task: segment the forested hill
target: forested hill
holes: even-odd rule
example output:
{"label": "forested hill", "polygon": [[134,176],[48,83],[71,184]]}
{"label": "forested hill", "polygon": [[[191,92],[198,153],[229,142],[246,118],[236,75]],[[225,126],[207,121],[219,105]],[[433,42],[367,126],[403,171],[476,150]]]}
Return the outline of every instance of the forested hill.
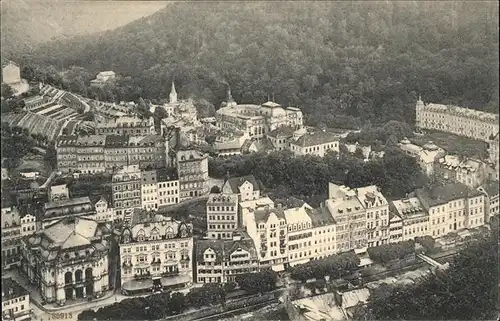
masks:
{"label": "forested hill", "polygon": [[258,103],[267,100],[268,95],[274,95],[277,102],[301,107],[308,115],[310,123],[336,127],[368,121],[413,120],[415,103],[419,93],[425,101],[455,104],[493,111],[498,108],[498,6],[497,2],[433,1],[299,2],[178,2],[161,11],[103,35],[91,41],[81,39],[47,45],[26,61],[68,66],[77,65],[94,72],[101,70],[113,70],[125,76],[131,76],[135,89],[129,94],[152,99],[167,97],[170,81],[175,78],[180,94],[201,96],[218,105],[225,95],[225,82],[229,83],[236,101]]}
{"label": "forested hill", "polygon": [[28,51],[40,44],[55,39],[66,39],[78,35],[90,34],[116,28],[137,19],[151,14],[167,5],[165,2],[139,1],[82,1],[60,0],[1,0],[1,6],[2,28],[1,32],[2,48],[2,56],[9,56],[14,53]]}

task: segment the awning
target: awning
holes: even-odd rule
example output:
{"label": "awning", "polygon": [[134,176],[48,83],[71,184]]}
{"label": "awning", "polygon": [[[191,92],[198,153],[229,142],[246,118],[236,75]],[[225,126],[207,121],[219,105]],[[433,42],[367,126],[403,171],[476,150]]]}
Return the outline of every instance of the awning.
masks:
{"label": "awning", "polygon": [[285,269],[283,264],[277,264],[279,265],[274,265],[271,267],[273,271],[278,272],[284,271]]}
{"label": "awning", "polygon": [[142,280],[133,280],[125,282],[122,286],[122,289],[126,291],[130,291],[145,290],[150,289],[153,285],[153,283],[151,279],[146,279]]}
{"label": "awning", "polygon": [[183,284],[191,282],[191,278],[189,276],[185,275],[178,275],[180,276],[167,277],[163,277],[161,280],[162,285],[165,286],[170,286],[174,285]]}

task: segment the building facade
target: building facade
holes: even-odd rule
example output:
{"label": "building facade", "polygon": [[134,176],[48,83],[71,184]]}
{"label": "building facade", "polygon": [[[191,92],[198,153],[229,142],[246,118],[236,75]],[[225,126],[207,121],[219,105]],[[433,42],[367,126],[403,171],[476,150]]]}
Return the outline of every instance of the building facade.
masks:
{"label": "building facade", "polygon": [[108,121],[104,122],[96,123],[95,128],[96,134],[100,135],[137,136],[143,136],[154,135],[156,134],[153,116],[146,119],[142,119],[136,116],[122,116],[116,118],[112,121]]}
{"label": "building facade", "polygon": [[9,269],[12,267],[19,266],[21,258],[20,254],[22,230],[20,214],[16,207],[2,204],[1,215],[1,232],[2,236],[1,240],[2,250],[2,269]]}
{"label": "building facade", "polygon": [[136,290],[151,291],[155,286],[162,289],[189,286],[192,282],[192,263],[193,247],[192,226],[188,224],[160,215],[145,212],[141,210],[135,210],[130,225],[122,231],[120,242],[121,279],[122,289],[126,294],[131,294]]}
{"label": "building facade", "polygon": [[179,197],[180,201],[194,197],[205,195],[208,191],[206,184],[208,177],[208,155],[194,149],[187,149],[177,151],[177,167],[179,179]]}
{"label": "building facade", "polygon": [[141,186],[142,208],[146,210],[157,210],[162,206],[176,204],[179,202],[179,183],[176,172],[166,169],[157,169],[159,170],[141,171]]}
{"label": "building facade", "polygon": [[[401,236],[398,238],[391,238],[400,241],[405,241],[414,239],[416,237],[422,237],[430,234],[430,225],[429,216],[418,198],[414,197],[410,197],[399,200],[392,201],[390,207],[391,211],[399,220],[395,219],[393,222],[401,221]],[[396,225],[391,223],[391,231]]]}
{"label": "building facade", "polygon": [[233,239],[233,234],[239,228],[238,211],[238,194],[210,194],[206,205],[207,207],[207,234],[210,239]]}
{"label": "building facade", "polygon": [[109,290],[110,279],[108,275],[109,267],[108,263],[110,227],[87,218],[81,217],[67,217],[22,240],[22,271],[27,275],[28,281],[36,287],[44,301],[48,303],[57,303],[62,306],[69,300],[82,299],[89,296],[99,297]]}
{"label": "building facade", "polygon": [[30,320],[31,316],[30,299],[29,292],[18,283],[11,278],[2,278],[2,320]]}
{"label": "building facade", "polygon": [[482,141],[487,141],[489,137],[499,134],[499,118],[498,114],[493,114],[465,108],[428,103],[427,105],[419,98],[416,105],[416,126],[422,129],[442,131]]}
{"label": "building facade", "polygon": [[141,208],[141,173],[138,165],[130,165],[115,172],[112,177],[112,204],[117,218],[122,218],[127,224],[129,221],[134,208]]}
{"label": "building facade", "polygon": [[298,139],[290,141],[290,150],[297,156],[312,155],[322,157],[324,157],[328,151],[339,153],[339,138],[332,134],[325,132],[320,131],[318,132],[310,133],[306,133],[300,136]]}
{"label": "building facade", "polygon": [[20,66],[15,63],[11,61],[8,62],[8,63],[2,66],[2,82],[8,85],[15,85],[21,83]]}

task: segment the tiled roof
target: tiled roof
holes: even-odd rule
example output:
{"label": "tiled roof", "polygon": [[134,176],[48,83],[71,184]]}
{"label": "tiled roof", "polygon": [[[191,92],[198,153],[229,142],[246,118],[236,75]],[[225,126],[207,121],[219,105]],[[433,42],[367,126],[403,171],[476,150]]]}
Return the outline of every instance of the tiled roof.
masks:
{"label": "tiled roof", "polygon": [[157,183],[157,174],[156,170],[151,170],[149,171],[142,171],[141,174],[141,183],[144,184],[153,184]]}
{"label": "tiled roof", "polygon": [[9,277],[10,278],[2,278],[2,302],[15,298],[29,294],[29,292],[23,287],[18,283],[16,281]]}
{"label": "tiled roof", "polygon": [[231,178],[225,183],[229,185],[233,193],[238,194],[240,193],[239,189],[246,181],[250,182],[253,186],[254,191],[256,191],[260,189],[259,185],[257,181],[253,175],[247,175],[247,176]]}
{"label": "tiled roof", "polygon": [[296,129],[290,126],[282,126],[278,128],[271,131],[267,133],[267,136],[270,136],[275,138],[278,137],[292,137]]}
{"label": "tiled roof", "polygon": [[107,135],[105,139],[105,146],[108,147],[118,147],[116,148],[122,147],[126,147],[128,144],[129,137],[125,135]]}
{"label": "tiled roof", "polygon": [[293,141],[290,143],[300,147],[307,147],[312,146],[329,143],[332,142],[339,141],[339,138],[335,135],[327,132],[317,131],[319,132],[311,133],[307,133],[301,136],[298,140],[294,142]]}
{"label": "tiled roof", "polygon": [[307,214],[308,214],[311,219],[312,225],[314,227],[323,226],[336,223],[335,222],[335,221],[330,213],[327,208],[321,207],[320,208],[314,209],[307,208],[305,209]]}
{"label": "tiled roof", "polygon": [[496,195],[499,195],[499,183],[498,181],[494,181],[486,184],[484,184],[483,188],[489,197],[492,197]]}
{"label": "tiled roof", "polygon": [[426,209],[427,210],[431,207],[439,205],[445,204],[453,200],[466,197],[475,197],[483,194],[479,191],[468,188],[466,185],[459,183],[452,183],[441,186],[435,186],[430,188],[426,187],[419,189],[417,189],[414,193],[418,198]]}
{"label": "tiled roof", "polygon": [[241,240],[200,240],[196,242],[196,254],[197,262],[204,262],[204,253],[207,249],[211,249],[215,252],[216,256],[215,260],[218,264],[223,261],[229,261],[230,255],[240,248],[245,251],[249,252],[250,256],[253,260],[257,259],[257,252],[253,240],[244,233],[239,234],[243,234]]}
{"label": "tiled roof", "polygon": [[285,219],[286,221],[286,217],[284,211],[286,211],[282,208],[265,208],[263,209],[259,209],[255,210],[254,214],[256,223],[257,222],[267,222],[269,218],[269,216],[273,213],[279,218]]}
{"label": "tiled roof", "polygon": [[73,135],[61,135],[63,136],[59,136],[57,140],[57,146],[72,146],[76,145],[76,144],[78,137],[79,136]]}
{"label": "tiled roof", "polygon": [[160,182],[165,182],[169,181],[176,180],[178,179],[178,175],[176,170],[174,169],[176,168],[161,168],[156,170],[157,174],[157,181]]}

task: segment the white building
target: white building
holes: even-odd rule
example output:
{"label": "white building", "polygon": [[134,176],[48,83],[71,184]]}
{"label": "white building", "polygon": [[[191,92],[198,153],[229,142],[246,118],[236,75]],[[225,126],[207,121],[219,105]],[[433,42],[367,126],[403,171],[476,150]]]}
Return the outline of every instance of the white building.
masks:
{"label": "white building", "polygon": [[107,239],[111,232],[110,226],[98,223],[94,220],[82,217],[66,217],[29,237],[22,240],[22,270],[27,276],[30,283],[35,285],[43,300],[49,303],[57,303],[62,306],[70,299],[79,299],[87,296],[100,297],[109,289],[109,280],[108,273],[110,266],[108,266],[109,243]]}
{"label": "white building", "polygon": [[235,103],[231,95],[230,90],[228,90],[228,99],[216,113],[216,121],[217,127],[221,129],[232,128],[236,128],[242,130],[248,137],[258,140],[264,139],[267,133],[282,126],[291,126],[297,129],[303,127],[303,116],[300,108],[290,107],[284,108],[274,102],[269,101],[261,105],[257,105],[247,104],[239,105]]}
{"label": "white building", "polygon": [[54,201],[65,200],[69,199],[69,190],[67,184],[63,184],[59,185],[52,185],[50,188],[48,195],[50,201]]}
{"label": "white building", "polygon": [[100,72],[96,75],[96,79],[90,81],[90,85],[93,86],[102,86],[109,81],[115,80],[116,76],[115,72],[111,71],[102,71],[104,72]]}
{"label": "white building", "polygon": [[207,236],[211,239],[233,239],[233,234],[239,228],[238,209],[238,194],[220,194],[210,194],[206,205],[207,207]]}
{"label": "white building", "polygon": [[21,235],[24,236],[28,235],[33,234],[36,232],[36,217],[30,214],[27,214],[20,218],[21,224]]}
{"label": "white building", "polygon": [[19,84],[21,82],[20,69],[19,65],[11,61],[8,62],[8,63],[2,66],[2,82],[10,86]]}
{"label": "white building", "polygon": [[31,319],[31,315],[30,300],[29,292],[19,284],[11,278],[2,278],[2,320],[17,320],[21,321],[24,320]]}
{"label": "white building", "polygon": [[157,169],[159,170],[143,171],[141,173],[141,188],[142,208],[148,210],[158,210],[162,206],[176,204],[179,202],[179,181],[177,178],[177,173],[164,169]]}
{"label": "white building", "polygon": [[432,103],[425,105],[419,97],[416,106],[416,126],[422,129],[436,130],[450,133],[482,141],[487,141],[489,137],[499,134],[499,118],[498,114],[493,114],[475,110],[453,106],[449,106]]}
{"label": "white building", "polygon": [[[416,237],[420,237],[430,235],[430,231],[429,216],[418,198],[414,197],[410,197],[399,200],[391,201],[391,211],[397,217],[394,221],[394,223],[401,222],[401,228],[400,232],[401,236],[398,238],[394,238],[394,242],[405,241],[413,239]],[[391,221],[391,231],[397,231],[395,223],[393,226]]]}
{"label": "white building", "polygon": [[499,181],[492,181],[494,182],[487,183],[477,189],[481,192],[486,195],[485,210],[485,223],[488,223],[491,217],[499,214],[500,213],[499,209],[500,205],[499,200]]}
{"label": "white building", "polygon": [[239,201],[242,202],[253,200],[258,200],[260,197],[260,189],[259,185],[257,181],[253,175],[249,175],[240,177],[230,178],[223,184],[222,190],[222,194],[234,194],[238,195]]}
{"label": "white building", "polygon": [[434,164],[436,160],[445,155],[445,151],[441,148],[437,146],[432,142],[429,142],[421,147],[411,143],[408,139],[405,138],[398,144],[402,151],[408,155],[415,158],[425,174],[429,176],[433,175],[434,171]]}
{"label": "white building", "polygon": [[463,229],[475,228],[484,224],[485,210],[485,204],[486,198],[484,194],[477,190],[470,189],[463,184],[457,183],[452,183],[447,185],[418,189],[413,193],[419,200],[425,210],[429,215],[429,235],[433,237],[438,237]]}
{"label": "white building", "polygon": [[290,150],[297,156],[312,155],[322,157],[324,157],[327,151],[331,151],[339,153],[339,139],[337,136],[330,133],[321,131],[318,131],[313,133],[306,133],[300,136],[298,139],[290,141]]}
{"label": "white building", "polygon": [[461,183],[466,185],[471,188],[476,188],[484,183],[491,178],[490,175],[487,164],[479,160],[473,159],[466,159],[457,166],[456,171],[456,180]]}
{"label": "white building", "polygon": [[121,271],[122,293],[129,294],[144,292],[150,292],[154,289],[165,289],[189,286],[192,281],[192,263],[193,247],[192,226],[161,215],[145,212],[141,210],[135,210],[129,226],[122,231],[120,243],[120,253]]}
{"label": "white building", "polygon": [[373,186],[362,187],[356,189],[356,196],[366,211],[367,233],[368,242],[366,246],[370,247],[389,243],[390,236],[389,229],[389,205],[386,199],[377,186],[371,185]]}
{"label": "white building", "polygon": [[8,269],[15,266],[19,266],[21,258],[20,255],[21,244],[20,242],[22,234],[21,229],[21,221],[20,214],[17,208],[6,202],[2,201],[1,218],[1,229],[2,261],[2,269]]}
{"label": "white building", "polygon": [[94,203],[96,215],[95,213],[94,219],[98,222],[112,222],[118,219],[115,214],[115,210],[111,207],[108,205],[110,205],[106,199],[102,196],[100,196],[98,200]]}
{"label": "white building", "polygon": [[208,155],[194,149],[185,149],[177,151],[177,166],[179,181],[179,201],[185,200],[191,198],[205,195],[208,191],[206,184],[208,177]]}

